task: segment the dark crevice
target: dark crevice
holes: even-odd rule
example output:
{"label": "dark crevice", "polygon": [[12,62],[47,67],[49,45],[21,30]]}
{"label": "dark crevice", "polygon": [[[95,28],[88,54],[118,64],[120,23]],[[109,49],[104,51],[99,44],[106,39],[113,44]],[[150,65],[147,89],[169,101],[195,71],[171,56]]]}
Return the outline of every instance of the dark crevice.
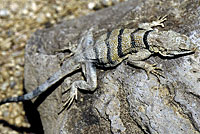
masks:
{"label": "dark crevice", "polygon": [[148,127],[149,126],[144,125],[144,126],[146,129],[146,130],[135,120],[133,119],[136,124],[138,127],[138,129],[139,127],[141,131],[145,134],[151,134],[151,132]]}
{"label": "dark crevice", "polygon": [[192,115],[192,113],[187,110],[186,106],[175,100],[175,96],[174,95],[173,102],[171,102],[176,104],[174,104],[177,108],[177,105],[180,107],[183,113],[179,113],[181,114],[185,114],[187,116],[195,130],[200,133],[200,131],[198,125],[198,124],[194,119]]}
{"label": "dark crevice", "polygon": [[191,112],[189,112],[185,114],[188,116],[188,117],[195,130],[200,133],[200,131],[198,127],[198,124],[194,119]]}
{"label": "dark crevice", "polygon": [[199,99],[200,99],[200,95],[196,94],[192,92],[186,92],[186,93],[195,97]]}

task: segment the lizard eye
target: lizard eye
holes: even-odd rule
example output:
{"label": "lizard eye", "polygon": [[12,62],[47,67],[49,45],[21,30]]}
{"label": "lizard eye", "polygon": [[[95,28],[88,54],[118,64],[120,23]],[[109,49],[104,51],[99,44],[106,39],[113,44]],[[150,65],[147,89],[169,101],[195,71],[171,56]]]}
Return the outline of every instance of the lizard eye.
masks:
{"label": "lizard eye", "polygon": [[179,49],[186,50],[187,46],[185,45],[187,44],[181,43],[179,47]]}
{"label": "lizard eye", "polygon": [[87,42],[91,45],[93,42],[94,41],[90,40]]}

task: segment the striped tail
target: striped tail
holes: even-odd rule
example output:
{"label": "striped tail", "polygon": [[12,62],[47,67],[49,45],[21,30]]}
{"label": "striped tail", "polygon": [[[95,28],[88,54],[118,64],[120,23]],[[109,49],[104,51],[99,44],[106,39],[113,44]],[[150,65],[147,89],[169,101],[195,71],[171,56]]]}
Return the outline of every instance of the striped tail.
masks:
{"label": "striped tail", "polygon": [[57,82],[65,76],[80,68],[80,65],[76,63],[76,61],[72,59],[64,62],[62,67],[61,68],[60,70],[55,73],[50,77],[42,84],[35,89],[33,91],[21,96],[8,98],[6,99],[2,99],[4,100],[0,101],[0,105],[7,103],[16,102],[24,101],[33,99],[34,98],[38,96],[42,93],[46,91],[46,90]]}
{"label": "striped tail", "polygon": [[45,91],[52,85],[54,84],[59,80],[58,77],[59,76],[61,75],[61,71],[56,72],[55,74],[52,74],[54,75],[48,78],[50,79],[48,79],[42,84],[35,89],[33,91],[26,94],[22,96],[7,98],[8,99],[3,99],[0,103],[0,105],[7,103],[14,102],[18,102],[23,101],[30,100],[38,96]]}
{"label": "striped tail", "polygon": [[23,100],[23,96],[18,96],[20,97],[13,97],[5,99],[4,98],[1,102],[0,100],[0,105],[7,103],[14,102],[24,101]]}

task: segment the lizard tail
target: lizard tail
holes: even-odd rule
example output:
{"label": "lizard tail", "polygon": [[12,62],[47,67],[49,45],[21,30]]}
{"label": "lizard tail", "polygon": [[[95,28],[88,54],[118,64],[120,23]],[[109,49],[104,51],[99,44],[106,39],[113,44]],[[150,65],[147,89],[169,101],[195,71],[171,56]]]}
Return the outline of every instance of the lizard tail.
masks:
{"label": "lizard tail", "polygon": [[[46,91],[46,90],[57,82],[65,76],[70,73],[71,73],[76,70],[80,68],[80,65],[79,64],[75,64],[75,61],[73,60],[69,60],[64,62],[62,67],[55,73],[50,77],[42,84],[35,89],[33,91],[28,93],[21,96],[8,98],[4,99],[1,102],[0,100],[0,105],[7,103],[14,102],[18,102],[23,101],[30,100],[38,96],[42,93]],[[67,67],[68,65],[68,69]]]}
{"label": "lizard tail", "polygon": [[18,102],[23,101],[30,100],[38,96],[45,91],[52,85],[56,83],[58,80],[59,79],[55,79],[59,76],[60,76],[61,72],[59,71],[57,72],[50,77],[42,84],[35,89],[33,91],[28,93],[21,96],[16,97],[12,97],[4,99],[1,102],[0,100],[0,105],[7,103],[14,102]]}
{"label": "lizard tail", "polygon": [[20,97],[13,97],[5,99],[3,99],[0,103],[0,105],[11,102],[18,102],[23,100],[23,96],[18,96]]}

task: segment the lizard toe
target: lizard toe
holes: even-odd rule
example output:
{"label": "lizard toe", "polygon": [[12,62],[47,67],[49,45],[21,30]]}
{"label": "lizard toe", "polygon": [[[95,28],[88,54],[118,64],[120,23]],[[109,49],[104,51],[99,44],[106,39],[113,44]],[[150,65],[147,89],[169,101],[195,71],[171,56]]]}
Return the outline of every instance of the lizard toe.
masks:
{"label": "lizard toe", "polygon": [[76,88],[72,86],[72,88],[70,90],[69,98],[66,100],[63,106],[64,107],[68,109],[75,99],[76,101],[77,99],[77,88]]}

